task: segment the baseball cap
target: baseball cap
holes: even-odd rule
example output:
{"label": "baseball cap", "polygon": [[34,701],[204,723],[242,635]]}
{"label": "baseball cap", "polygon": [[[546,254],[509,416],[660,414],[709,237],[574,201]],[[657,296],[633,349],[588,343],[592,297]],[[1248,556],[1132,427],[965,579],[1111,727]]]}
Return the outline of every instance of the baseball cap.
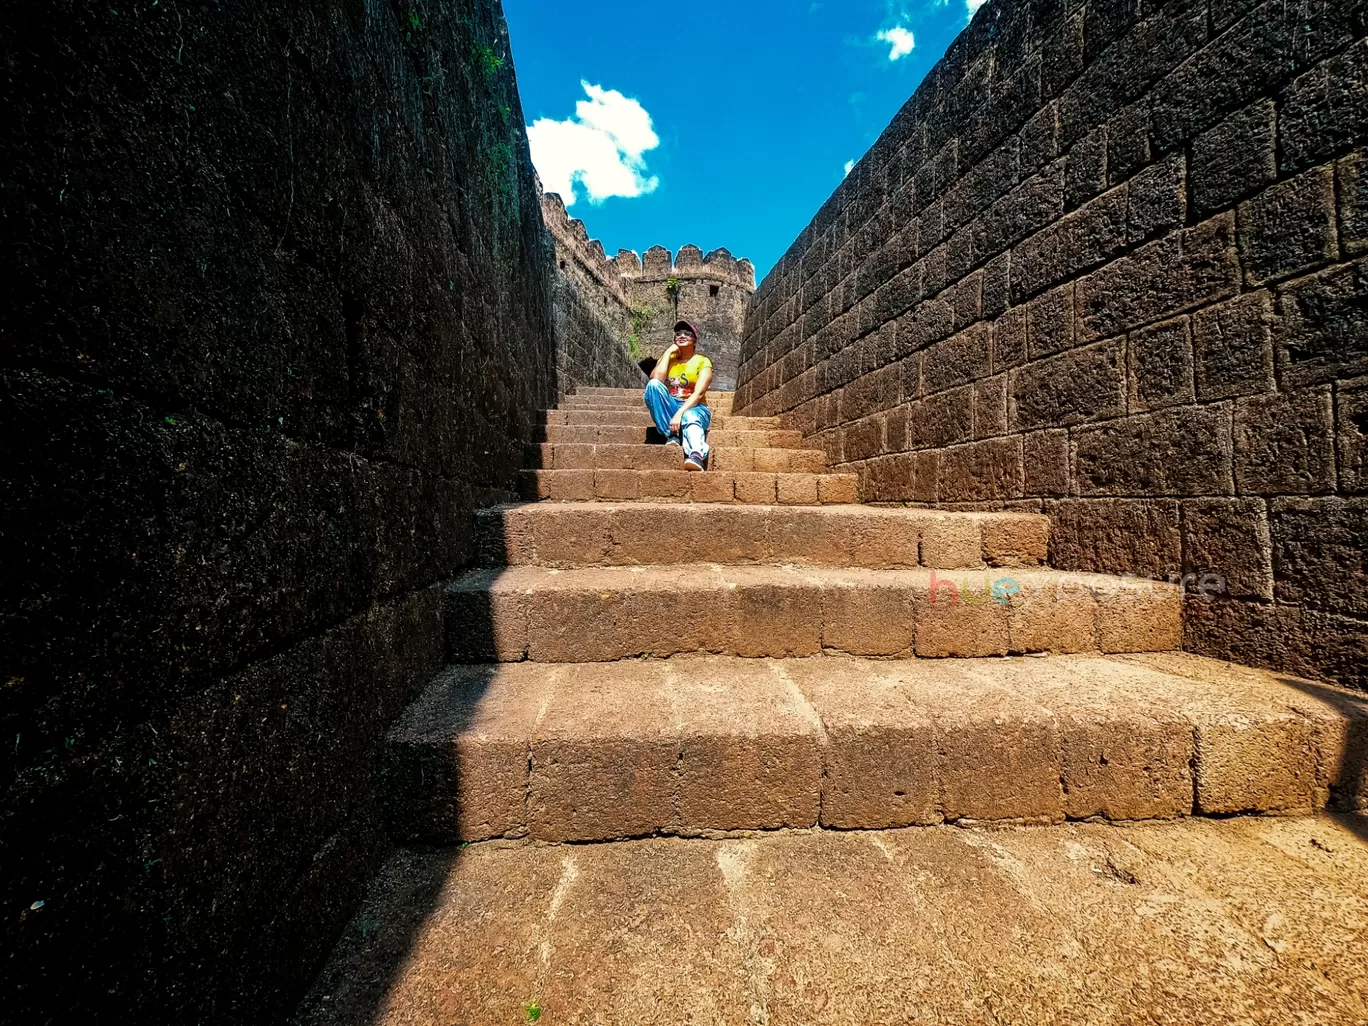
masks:
{"label": "baseball cap", "polygon": [[699,338],[699,332],[693,324],[687,321],[681,320],[675,324],[673,330],[675,334],[679,333],[681,329],[687,329],[693,336],[696,342]]}

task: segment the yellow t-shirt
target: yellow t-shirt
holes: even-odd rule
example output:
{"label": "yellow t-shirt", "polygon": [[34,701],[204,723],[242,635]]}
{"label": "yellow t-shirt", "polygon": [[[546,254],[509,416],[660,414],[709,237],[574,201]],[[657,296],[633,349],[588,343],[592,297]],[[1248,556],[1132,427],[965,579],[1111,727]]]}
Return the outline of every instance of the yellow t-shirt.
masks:
{"label": "yellow t-shirt", "polygon": [[712,369],[711,360],[705,356],[697,353],[686,362],[673,357],[667,372],[667,384],[671,395],[679,400],[690,398],[703,369]]}

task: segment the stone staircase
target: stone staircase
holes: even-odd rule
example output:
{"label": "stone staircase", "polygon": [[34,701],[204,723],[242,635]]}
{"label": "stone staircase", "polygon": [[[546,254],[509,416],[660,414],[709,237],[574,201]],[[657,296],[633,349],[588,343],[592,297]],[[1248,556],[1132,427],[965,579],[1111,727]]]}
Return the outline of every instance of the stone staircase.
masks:
{"label": "stone staircase", "polygon": [[[825,473],[821,455],[776,421],[729,416],[728,396],[715,397],[713,469],[688,474],[678,448],[651,444],[637,393],[589,388],[546,413],[523,482],[528,501],[479,512],[476,562],[447,592],[449,665],[391,731],[385,773],[390,831],[407,845],[301,1011],[302,1022],[496,1021],[535,1016],[538,995],[559,994],[559,1021],[905,1021],[899,1017],[847,1018],[863,999],[771,1019],[775,947],[831,943],[822,924],[879,915],[898,885],[888,873],[925,855],[912,833],[941,854],[917,872],[948,880],[991,842],[947,843],[936,824],[1054,824],[1068,855],[1040,862],[1040,880],[1064,879],[1077,852],[1129,880],[1124,845],[1072,822],[1200,821],[1191,817],[1368,807],[1368,696],[1183,653],[1180,590],[1169,583],[1050,570],[1048,518],[1027,513],[956,513],[857,504],[855,478]],[[808,878],[813,900],[756,935],[748,924],[777,914],[749,859],[788,867],[767,886]],[[723,934],[742,962],[720,978],[666,972],[678,950],[691,966],[707,961]],[[1210,1007],[1193,997],[1196,1022],[1244,986],[1261,1002],[1277,988],[1247,982],[1210,987]],[[543,856],[534,842],[608,842],[602,855]],[[842,990],[821,959],[796,972],[824,995]],[[923,828],[871,834],[877,867],[840,832]],[[1117,912],[1116,947],[1149,912]],[[974,880],[1004,873],[1023,888],[1022,871],[990,859]],[[1117,990],[1114,1009],[1123,1014],[1142,978]],[[553,921],[572,890],[577,910],[563,927]],[[1004,973],[1026,971],[1013,961],[985,977],[987,992]],[[453,863],[439,853],[491,841]],[[1229,926],[1203,920],[1193,936],[1212,936]],[[1040,901],[1028,895],[1019,917],[1036,916]],[[860,957],[890,962],[887,944]],[[936,1021],[1009,1021],[952,1014]],[[371,920],[388,922],[377,942]]]}
{"label": "stone staircase", "polygon": [[1181,653],[1182,604],[1176,585],[1048,569],[1048,518],[1026,513],[958,513],[856,505],[854,478],[824,473],[823,457],[773,420],[732,417],[728,395],[714,397],[713,469],[686,473],[678,447],[647,444],[648,419],[635,392],[592,388],[544,414],[543,440],[529,446],[526,495],[546,501],[486,509],[477,516],[478,562],[447,593],[450,666],[407,713],[389,740],[389,803],[397,833],[407,841],[458,842],[527,836],[547,842],[793,827],[878,828],[967,820],[1055,822],[1093,817],[1130,820],[1200,814],[1307,811],[1365,795],[1362,779],[1342,780],[1345,748],[1368,707],[1355,696]]}
{"label": "stone staircase", "polygon": [[730,416],[731,393],[718,393],[708,400],[713,413],[709,437],[713,452],[707,474],[687,473],[679,447],[647,443],[656,435],[639,393],[599,388],[570,396],[559,408],[542,414],[539,443],[529,449],[529,469],[523,472],[522,493],[527,500],[612,500],[801,505],[853,503],[856,499],[857,476],[827,473],[824,452],[804,447],[800,432],[782,427],[780,419]]}

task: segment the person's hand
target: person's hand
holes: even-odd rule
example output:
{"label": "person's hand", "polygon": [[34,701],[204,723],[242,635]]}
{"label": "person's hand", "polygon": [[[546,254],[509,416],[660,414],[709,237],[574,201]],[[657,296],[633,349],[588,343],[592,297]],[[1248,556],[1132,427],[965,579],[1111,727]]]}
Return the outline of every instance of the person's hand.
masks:
{"label": "person's hand", "polygon": [[671,434],[677,434],[681,433],[682,427],[682,411],[674,414],[670,422],[670,428]]}
{"label": "person's hand", "polygon": [[664,352],[661,359],[670,357],[677,353],[679,346],[676,344],[672,343]]}

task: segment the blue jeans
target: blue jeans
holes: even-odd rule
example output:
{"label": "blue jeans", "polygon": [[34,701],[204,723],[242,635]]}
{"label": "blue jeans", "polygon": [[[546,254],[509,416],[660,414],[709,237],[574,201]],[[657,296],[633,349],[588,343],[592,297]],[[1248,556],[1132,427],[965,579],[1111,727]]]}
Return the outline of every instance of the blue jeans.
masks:
{"label": "blue jeans", "polygon": [[[681,426],[682,446],[686,456],[701,463],[707,459],[710,450],[705,436],[710,426],[711,412],[705,405],[695,405],[683,413]],[[664,384],[653,379],[646,386],[644,400],[658,431],[668,439],[671,435],[670,421],[684,402],[672,396]]]}

